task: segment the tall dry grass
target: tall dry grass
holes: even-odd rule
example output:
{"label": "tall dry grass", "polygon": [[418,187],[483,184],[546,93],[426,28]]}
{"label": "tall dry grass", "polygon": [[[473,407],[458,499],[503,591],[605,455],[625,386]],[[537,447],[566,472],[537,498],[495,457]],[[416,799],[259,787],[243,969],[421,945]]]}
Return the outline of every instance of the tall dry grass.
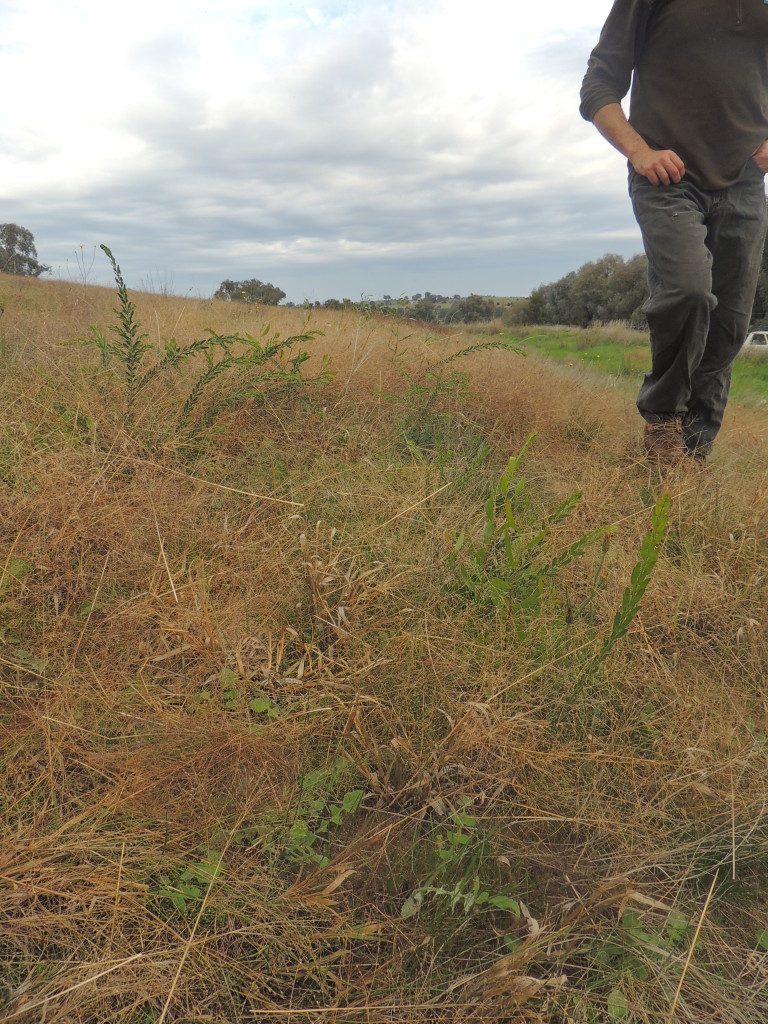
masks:
{"label": "tall dry grass", "polygon": [[[130,430],[119,415],[119,382],[90,349],[67,343],[113,321],[114,295],[105,289],[0,277],[2,352],[0,367],[0,828],[0,1018],[17,1021],[601,1021],[762,1022],[768,1014],[767,901],[766,543],[766,422],[758,413],[732,407],[709,474],[680,469],[663,480],[638,455],[636,414],[610,385],[509,352],[480,352],[463,361],[475,397],[450,380],[430,408],[416,387],[430,364],[477,339],[429,334],[413,323],[318,311],[315,360],[330,355],[337,376],[322,388],[278,390],[231,411],[192,449],[168,429],[169,412],[188,379],[160,382]],[[564,570],[534,610],[498,614],[463,596],[447,561],[461,530],[479,536],[489,487],[532,431],[537,435],[523,466],[532,515],[543,518],[575,490],[584,493],[575,513],[553,530],[545,551],[555,553],[597,526],[616,531]],[[304,314],[140,294],[137,313],[154,344],[219,331],[296,333]],[[656,499],[666,487],[673,501],[664,548],[630,634],[601,658],[605,638],[640,551]]]}

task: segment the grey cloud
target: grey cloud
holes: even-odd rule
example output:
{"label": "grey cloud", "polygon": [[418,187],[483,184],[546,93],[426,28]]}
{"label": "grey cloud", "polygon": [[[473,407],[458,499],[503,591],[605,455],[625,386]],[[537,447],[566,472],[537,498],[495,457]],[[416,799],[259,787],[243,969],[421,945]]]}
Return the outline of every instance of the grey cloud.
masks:
{"label": "grey cloud", "polygon": [[527,70],[532,76],[539,77],[545,76],[560,80],[581,81],[586,70],[588,58],[598,39],[599,30],[585,30],[581,32],[557,35],[549,38],[528,53],[525,62]]}
{"label": "grey cloud", "polygon": [[[13,218],[28,225],[35,233],[41,258],[65,267],[79,242],[107,242],[115,251],[127,277],[135,286],[156,270],[171,274],[182,291],[191,285],[209,295],[223,278],[257,276],[279,283],[294,301],[345,295],[396,293],[429,290],[448,293],[472,291],[525,294],[532,288],[610,250],[629,256],[640,248],[627,201],[620,195],[598,204],[583,196],[561,193],[533,196],[516,209],[503,202],[481,208],[467,203],[462,209],[436,194],[429,209],[417,206],[410,221],[401,218],[393,231],[392,214],[362,207],[347,214],[348,224],[330,210],[325,224],[312,220],[300,209],[276,208],[272,198],[261,204],[206,211],[191,200],[181,209],[164,205],[162,191],[152,198],[137,198],[134,186],[95,193],[87,207],[72,203],[55,211],[47,206],[26,209]],[[102,267],[101,280],[107,280],[107,267]]]}
{"label": "grey cloud", "polygon": [[[256,197],[240,194],[213,204],[188,192],[183,201],[173,200],[173,183],[149,180],[138,190],[136,184],[95,191],[85,203],[37,204],[11,217],[34,230],[42,260],[64,265],[79,242],[107,242],[116,252],[128,279],[135,283],[159,265],[170,271],[183,290],[188,281],[209,294],[223,278],[257,276],[276,281],[295,302],[321,291],[331,295],[422,290],[524,294],[532,288],[610,250],[629,255],[640,248],[628,203],[622,194],[598,201],[587,193],[569,190],[534,193],[518,204],[489,196],[481,203],[471,196],[469,181],[461,198],[437,187],[427,199],[411,198],[407,206],[394,195],[377,204],[361,199],[326,197],[325,206],[317,203],[314,193],[284,195],[275,187]],[[401,283],[411,273],[413,285],[389,283],[393,278]]]}

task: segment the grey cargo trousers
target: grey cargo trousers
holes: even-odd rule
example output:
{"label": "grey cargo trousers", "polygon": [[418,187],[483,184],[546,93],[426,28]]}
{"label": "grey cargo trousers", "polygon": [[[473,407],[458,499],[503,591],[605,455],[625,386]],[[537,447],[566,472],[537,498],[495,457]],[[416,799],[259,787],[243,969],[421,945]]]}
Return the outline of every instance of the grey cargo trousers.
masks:
{"label": "grey cargo trousers", "polygon": [[721,426],[730,386],[732,365],[745,339],[752,309],[766,230],[766,203],[763,173],[751,159],[740,180],[727,190],[704,191],[685,179],[677,184],[654,186],[630,168],[629,190],[648,260],[649,298],[644,308],[650,328],[652,366],[640,389],[636,406],[648,423],[681,418],[685,447],[691,455],[707,455]]}

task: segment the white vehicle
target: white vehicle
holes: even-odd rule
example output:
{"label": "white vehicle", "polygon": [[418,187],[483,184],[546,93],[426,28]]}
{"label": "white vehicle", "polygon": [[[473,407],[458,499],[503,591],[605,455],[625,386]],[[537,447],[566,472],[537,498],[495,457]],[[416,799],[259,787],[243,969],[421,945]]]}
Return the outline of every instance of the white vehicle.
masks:
{"label": "white vehicle", "polygon": [[768,330],[753,331],[749,333],[744,343],[743,348],[756,349],[765,349],[768,353]]}

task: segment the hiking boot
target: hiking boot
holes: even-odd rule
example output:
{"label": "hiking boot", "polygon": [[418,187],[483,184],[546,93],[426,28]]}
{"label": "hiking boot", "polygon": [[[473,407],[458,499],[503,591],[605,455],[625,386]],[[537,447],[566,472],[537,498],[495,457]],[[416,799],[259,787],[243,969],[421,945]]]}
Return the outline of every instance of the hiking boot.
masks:
{"label": "hiking boot", "polygon": [[685,454],[690,462],[699,467],[703,467],[707,465],[708,457],[709,453],[701,449],[690,449],[686,448]]}
{"label": "hiking boot", "polygon": [[686,450],[683,440],[681,421],[677,419],[670,419],[658,422],[646,422],[644,427],[643,444],[644,453],[650,457],[663,462],[675,462],[685,456]]}

